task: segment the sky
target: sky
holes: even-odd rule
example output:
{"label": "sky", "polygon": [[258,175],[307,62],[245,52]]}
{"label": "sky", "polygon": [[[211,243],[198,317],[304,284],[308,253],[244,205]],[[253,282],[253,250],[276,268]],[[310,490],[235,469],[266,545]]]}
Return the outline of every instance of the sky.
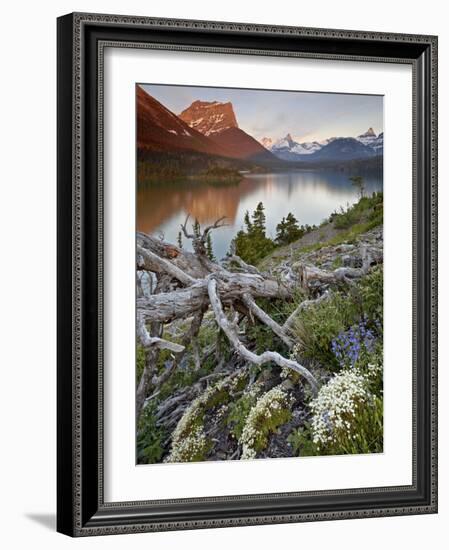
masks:
{"label": "sky", "polygon": [[178,114],[196,100],[209,101],[232,102],[239,127],[257,139],[268,137],[274,140],[279,139],[289,133],[298,141],[319,141],[332,137],[355,137],[365,132],[371,126],[377,135],[383,131],[383,97],[378,95],[342,94],[315,92],[262,90],[146,84],[141,86],[171,111]]}

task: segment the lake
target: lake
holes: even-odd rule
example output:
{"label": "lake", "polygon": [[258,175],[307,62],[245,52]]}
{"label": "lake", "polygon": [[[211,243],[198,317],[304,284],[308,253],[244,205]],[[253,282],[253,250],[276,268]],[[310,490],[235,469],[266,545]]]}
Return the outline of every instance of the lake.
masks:
{"label": "lake", "polygon": [[[223,257],[229,249],[230,242],[235,235],[244,225],[243,220],[246,211],[253,212],[259,202],[264,202],[266,218],[267,235],[274,238],[276,233],[276,226],[285,215],[292,211],[300,224],[318,225],[335,210],[358,201],[358,192],[349,180],[350,174],[338,171],[303,171],[245,175],[240,182],[212,184],[194,180],[172,183],[154,184],[138,187],[137,198],[137,229],[142,232],[160,235],[168,242],[176,243],[181,224],[189,212],[192,220],[197,219],[201,225],[212,223],[224,215],[229,226],[212,231],[212,237],[214,254],[219,258]],[[375,172],[363,174],[367,194],[382,190],[383,186],[382,178]],[[184,243],[185,248],[191,249],[190,244]]]}

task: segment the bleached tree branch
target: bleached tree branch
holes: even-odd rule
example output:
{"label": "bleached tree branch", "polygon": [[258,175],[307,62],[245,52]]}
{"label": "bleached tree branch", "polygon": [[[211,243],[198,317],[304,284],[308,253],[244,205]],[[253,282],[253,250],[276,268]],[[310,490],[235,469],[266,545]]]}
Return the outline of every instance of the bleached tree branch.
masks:
{"label": "bleached tree branch", "polygon": [[250,294],[244,294],[242,298],[243,302],[251,313],[272,330],[289,348],[293,347],[294,343],[292,339],[287,335],[284,329],[261,308],[257,304]]}
{"label": "bleached tree branch", "polygon": [[150,348],[165,349],[177,353],[183,352],[186,346],[171,342],[159,337],[151,337],[148,331],[145,326],[145,323],[142,316],[139,316],[137,324],[137,334],[141,343],[144,348]]}
{"label": "bleached tree branch", "polygon": [[142,260],[138,267],[155,273],[164,273],[169,275],[180,282],[184,285],[189,286],[195,283],[195,279],[183,271],[171,262],[159,256],[151,251],[137,244],[137,252],[140,256]]}
{"label": "bleached tree branch", "polygon": [[212,276],[208,282],[208,293],[211,305],[218,325],[224,333],[238,354],[244,359],[256,365],[262,366],[267,363],[273,362],[282,367],[290,368],[305,378],[310,385],[315,395],[317,391],[317,383],[313,375],[306,368],[295,361],[285,358],[277,352],[267,351],[259,355],[252,352],[247,348],[243,344],[239,339],[231,324],[225,314],[219,297],[217,291],[217,282]]}

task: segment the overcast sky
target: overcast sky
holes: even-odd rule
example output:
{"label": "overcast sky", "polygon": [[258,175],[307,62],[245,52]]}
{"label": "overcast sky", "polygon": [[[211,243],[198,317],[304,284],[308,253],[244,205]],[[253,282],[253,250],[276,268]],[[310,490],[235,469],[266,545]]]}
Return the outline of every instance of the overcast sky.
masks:
{"label": "overcast sky", "polygon": [[276,140],[290,133],[296,140],[303,141],[321,140],[331,137],[353,137],[365,132],[371,126],[377,134],[383,131],[383,97],[374,95],[340,94],[313,92],[270,91],[262,90],[164,85],[144,84],[144,89],[174,113],[178,114],[196,100],[228,102],[232,102],[239,127],[257,139],[268,137]]}

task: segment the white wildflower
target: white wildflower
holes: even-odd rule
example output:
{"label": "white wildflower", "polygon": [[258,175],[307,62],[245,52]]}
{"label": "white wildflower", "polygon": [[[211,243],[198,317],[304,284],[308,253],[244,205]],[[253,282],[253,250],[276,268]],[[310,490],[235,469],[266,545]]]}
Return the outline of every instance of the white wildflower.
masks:
{"label": "white wildflower", "polygon": [[242,376],[238,375],[230,379],[226,378],[213,385],[209,386],[199,397],[194,400],[179,421],[173,433],[171,451],[165,462],[186,462],[206,451],[208,443],[203,426],[203,421],[204,411],[207,407],[210,399],[223,390],[235,389],[236,385]]}
{"label": "white wildflower", "polygon": [[314,443],[323,447],[328,443],[334,443],[341,432],[350,433],[352,425],[358,406],[370,400],[371,396],[367,389],[367,380],[358,370],[345,370],[335,376],[324,386],[320,389],[316,398],[311,402],[310,407],[313,415],[311,423]]}
{"label": "white wildflower", "polygon": [[263,421],[272,418],[273,414],[289,407],[291,403],[286,392],[280,386],[276,386],[267,392],[258,399],[255,406],[251,410],[247,418],[239,441],[243,447],[241,459],[251,459],[256,457],[257,451],[255,447],[257,441],[260,436],[260,432],[263,427]]}

